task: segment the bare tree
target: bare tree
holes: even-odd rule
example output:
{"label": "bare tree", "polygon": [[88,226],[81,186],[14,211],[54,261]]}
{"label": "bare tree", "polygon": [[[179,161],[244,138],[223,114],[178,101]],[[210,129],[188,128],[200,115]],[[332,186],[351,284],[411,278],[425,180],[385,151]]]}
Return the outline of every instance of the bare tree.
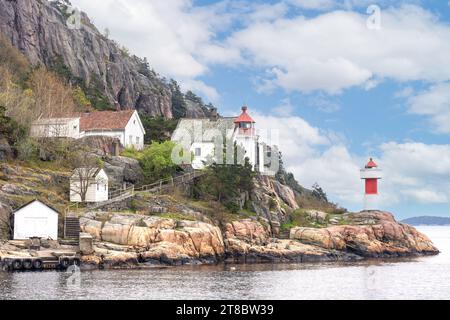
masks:
{"label": "bare tree", "polygon": [[71,114],[77,109],[73,98],[73,89],[65,85],[63,81],[56,75],[48,71],[44,68],[39,68],[34,71],[30,80],[30,86],[33,90],[34,102],[34,115],[35,119],[65,117]]}
{"label": "bare tree", "polygon": [[74,151],[69,159],[71,166],[74,170],[70,180],[70,190],[71,194],[79,195],[82,202],[86,202],[86,196],[88,191],[90,187],[99,183],[103,184],[107,183],[101,179],[100,180],[95,178],[102,167],[102,164],[100,159],[93,155],[89,155],[85,150],[81,150]]}

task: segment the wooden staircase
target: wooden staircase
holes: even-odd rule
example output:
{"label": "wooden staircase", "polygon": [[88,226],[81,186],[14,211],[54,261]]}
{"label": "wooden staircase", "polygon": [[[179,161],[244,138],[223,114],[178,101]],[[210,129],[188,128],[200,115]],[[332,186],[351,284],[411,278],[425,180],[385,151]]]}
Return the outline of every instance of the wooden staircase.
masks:
{"label": "wooden staircase", "polygon": [[64,243],[67,244],[72,244],[77,245],[79,244],[80,224],[79,218],[75,216],[69,215],[65,217],[64,228]]}

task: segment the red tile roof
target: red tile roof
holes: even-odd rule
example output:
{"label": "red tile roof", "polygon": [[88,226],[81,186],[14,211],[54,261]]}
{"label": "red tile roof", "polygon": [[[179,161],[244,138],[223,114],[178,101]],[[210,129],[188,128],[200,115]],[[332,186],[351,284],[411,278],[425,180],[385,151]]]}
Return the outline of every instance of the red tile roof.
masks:
{"label": "red tile roof", "polygon": [[84,113],[80,115],[80,127],[81,131],[109,130],[124,130],[135,110],[125,110],[123,111],[101,111],[89,113]]}
{"label": "red tile roof", "polygon": [[233,122],[237,123],[244,122],[248,122],[255,123],[255,121],[249,116],[247,112],[248,108],[245,106],[243,107],[242,108],[242,112],[240,116]]}

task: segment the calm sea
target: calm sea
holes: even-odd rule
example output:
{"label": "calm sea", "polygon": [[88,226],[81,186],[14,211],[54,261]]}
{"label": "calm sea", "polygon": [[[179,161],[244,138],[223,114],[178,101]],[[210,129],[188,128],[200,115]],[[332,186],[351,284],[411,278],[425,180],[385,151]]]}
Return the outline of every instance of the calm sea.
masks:
{"label": "calm sea", "polygon": [[450,227],[419,227],[418,229],[428,235],[443,253],[438,256],[391,261],[368,261],[356,263],[336,264],[291,264],[231,265],[183,267],[148,270],[113,271],[101,271],[83,272],[68,282],[69,274],[61,272],[25,273],[8,273],[0,272],[0,299],[192,299],[347,299],[450,299]]}

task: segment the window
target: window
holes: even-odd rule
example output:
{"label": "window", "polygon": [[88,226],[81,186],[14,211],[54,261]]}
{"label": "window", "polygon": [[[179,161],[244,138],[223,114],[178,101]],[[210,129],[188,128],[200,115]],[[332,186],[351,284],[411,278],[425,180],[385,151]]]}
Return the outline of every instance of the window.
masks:
{"label": "window", "polygon": [[140,143],[140,137],[136,137],[136,145],[138,145],[139,147]]}
{"label": "window", "polygon": [[105,183],[104,187],[104,191],[108,190],[107,189],[107,185]]}
{"label": "window", "polygon": [[200,157],[201,155],[201,148],[196,148],[195,151],[195,155],[196,157]]}
{"label": "window", "polygon": [[129,143],[132,144],[133,142],[133,137],[131,134],[129,137]]}
{"label": "window", "polygon": [[97,191],[101,190],[100,189],[100,185],[98,183],[97,185]]}

